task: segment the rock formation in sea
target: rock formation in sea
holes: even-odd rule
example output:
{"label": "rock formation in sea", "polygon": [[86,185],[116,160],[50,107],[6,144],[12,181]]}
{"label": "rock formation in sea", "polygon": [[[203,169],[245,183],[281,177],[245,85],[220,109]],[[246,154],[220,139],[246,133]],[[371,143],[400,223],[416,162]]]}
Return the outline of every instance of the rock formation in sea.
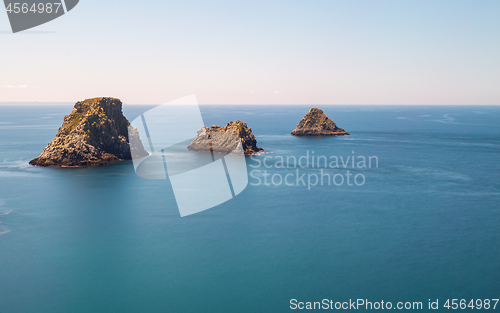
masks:
{"label": "rock formation in sea", "polygon": [[194,151],[211,151],[215,152],[228,153],[234,150],[241,141],[242,149],[246,155],[253,154],[264,149],[257,147],[257,142],[255,137],[252,132],[251,128],[248,128],[246,123],[244,123],[240,120],[229,122],[226,126],[222,127],[216,125],[212,125],[211,128],[203,127],[197,132],[197,136],[188,147],[189,150]]}
{"label": "rock formation in sea", "polygon": [[[127,160],[132,158],[132,154],[139,157],[148,155],[141,144],[131,149],[128,144],[129,136],[128,128],[129,122],[122,114],[122,103],[119,99],[102,97],[77,102],[69,115],[65,116],[63,124],[59,129],[56,136],[43,150],[40,156],[30,161],[30,165],[41,166],[51,166],[80,167],[100,165],[105,165],[111,161]],[[140,136],[136,130],[131,130],[131,136]]]}
{"label": "rock formation in sea", "polygon": [[350,135],[344,129],[337,127],[335,123],[329,118],[325,115],[323,111],[317,108],[311,108],[309,112],[304,116],[298,124],[296,128],[292,131],[291,135],[300,136],[335,136]]}

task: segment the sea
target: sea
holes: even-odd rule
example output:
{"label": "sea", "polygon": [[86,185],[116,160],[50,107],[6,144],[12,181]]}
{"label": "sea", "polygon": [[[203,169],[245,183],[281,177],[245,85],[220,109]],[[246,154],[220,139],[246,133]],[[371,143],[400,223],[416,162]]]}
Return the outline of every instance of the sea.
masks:
{"label": "sea", "polygon": [[[491,301],[490,311],[500,295],[500,106],[362,106],[320,105],[321,110],[351,135],[339,137],[294,137],[289,134],[312,105],[276,105],[200,106],[205,125],[224,125],[230,121],[241,120],[251,128],[263,153],[247,158],[248,186],[232,199],[207,210],[184,217],[180,216],[170,180],[148,180],[137,176],[131,161],[118,162],[104,167],[78,168],[39,168],[28,164],[52,140],[73,104],[40,104],[0,105],[0,313],[11,313],[240,312],[346,311],[355,309],[348,303],[360,301],[397,306],[423,311],[429,310],[429,303],[436,303],[439,311],[477,311]],[[123,105],[124,116],[132,120],[153,106]],[[446,307],[446,300],[459,306],[456,310]],[[421,301],[422,309],[412,306]],[[316,307],[307,310],[307,302]],[[360,305],[359,310],[371,309]]]}

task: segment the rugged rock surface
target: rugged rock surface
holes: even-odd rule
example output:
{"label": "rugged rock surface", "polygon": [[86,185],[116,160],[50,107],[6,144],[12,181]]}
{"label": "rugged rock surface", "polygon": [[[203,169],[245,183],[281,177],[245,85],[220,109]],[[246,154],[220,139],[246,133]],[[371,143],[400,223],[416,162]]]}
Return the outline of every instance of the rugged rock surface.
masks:
{"label": "rugged rock surface", "polygon": [[335,123],[331,119],[326,116],[322,110],[315,108],[311,108],[310,110],[302,119],[298,124],[296,129],[292,131],[291,135],[300,136],[335,136],[350,135],[344,129],[337,127]]}
{"label": "rugged rock surface", "polygon": [[[131,159],[132,153],[140,157],[149,155],[142,146],[131,151],[128,142],[129,137],[128,130],[129,121],[123,116],[121,100],[103,97],[84,100],[76,103],[72,112],[64,118],[64,122],[58,131],[56,136],[43,150],[40,156],[30,161],[30,165],[43,166],[60,166],[75,167],[101,165],[105,165],[110,161],[114,161]],[[139,136],[136,130],[132,136]]]}
{"label": "rugged rock surface", "polygon": [[204,127],[197,131],[197,136],[188,147],[189,150],[194,151],[208,151],[228,153],[234,150],[241,141],[244,154],[253,154],[264,149],[257,147],[257,142],[255,137],[252,132],[251,128],[248,128],[246,123],[241,122],[241,120],[229,122],[226,126],[222,127],[216,125],[212,125],[211,128]]}

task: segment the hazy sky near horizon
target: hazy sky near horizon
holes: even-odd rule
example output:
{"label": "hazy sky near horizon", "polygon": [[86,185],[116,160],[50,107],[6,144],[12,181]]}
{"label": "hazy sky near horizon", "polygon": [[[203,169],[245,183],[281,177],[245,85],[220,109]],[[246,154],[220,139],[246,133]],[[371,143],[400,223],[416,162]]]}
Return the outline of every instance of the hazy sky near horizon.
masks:
{"label": "hazy sky near horizon", "polygon": [[0,102],[22,101],[71,102],[98,96],[112,96],[131,104],[160,104],[194,93],[201,104],[500,104],[500,1],[395,1],[280,0],[276,1],[111,1],[81,0],[77,7],[62,17],[24,33],[12,34],[5,10],[0,10]]}

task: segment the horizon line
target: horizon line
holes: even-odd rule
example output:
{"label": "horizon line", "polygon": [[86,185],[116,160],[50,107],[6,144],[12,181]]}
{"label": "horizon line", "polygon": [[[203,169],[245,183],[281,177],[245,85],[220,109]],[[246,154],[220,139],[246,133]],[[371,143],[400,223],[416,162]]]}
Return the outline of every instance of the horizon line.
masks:
{"label": "horizon line", "polygon": [[[321,104],[307,103],[273,104],[231,104],[209,103],[198,103],[199,106],[208,105],[229,106],[250,105],[255,106],[259,106],[263,105],[268,106],[270,105],[275,106],[299,106],[304,105],[311,106],[326,106],[324,105],[332,106],[336,105],[341,106],[374,106],[378,105],[383,106],[500,106],[500,104],[455,104],[451,103],[443,104],[436,103],[436,104],[374,104],[365,103],[345,104]],[[43,105],[47,104],[58,105],[66,105],[71,104],[73,105],[77,102],[63,101],[54,102],[42,101],[5,101],[0,103],[0,105]],[[137,103],[130,103],[122,102],[123,105],[151,106],[156,106],[166,104],[164,103],[151,104]],[[84,100],[78,100],[79,102]]]}

